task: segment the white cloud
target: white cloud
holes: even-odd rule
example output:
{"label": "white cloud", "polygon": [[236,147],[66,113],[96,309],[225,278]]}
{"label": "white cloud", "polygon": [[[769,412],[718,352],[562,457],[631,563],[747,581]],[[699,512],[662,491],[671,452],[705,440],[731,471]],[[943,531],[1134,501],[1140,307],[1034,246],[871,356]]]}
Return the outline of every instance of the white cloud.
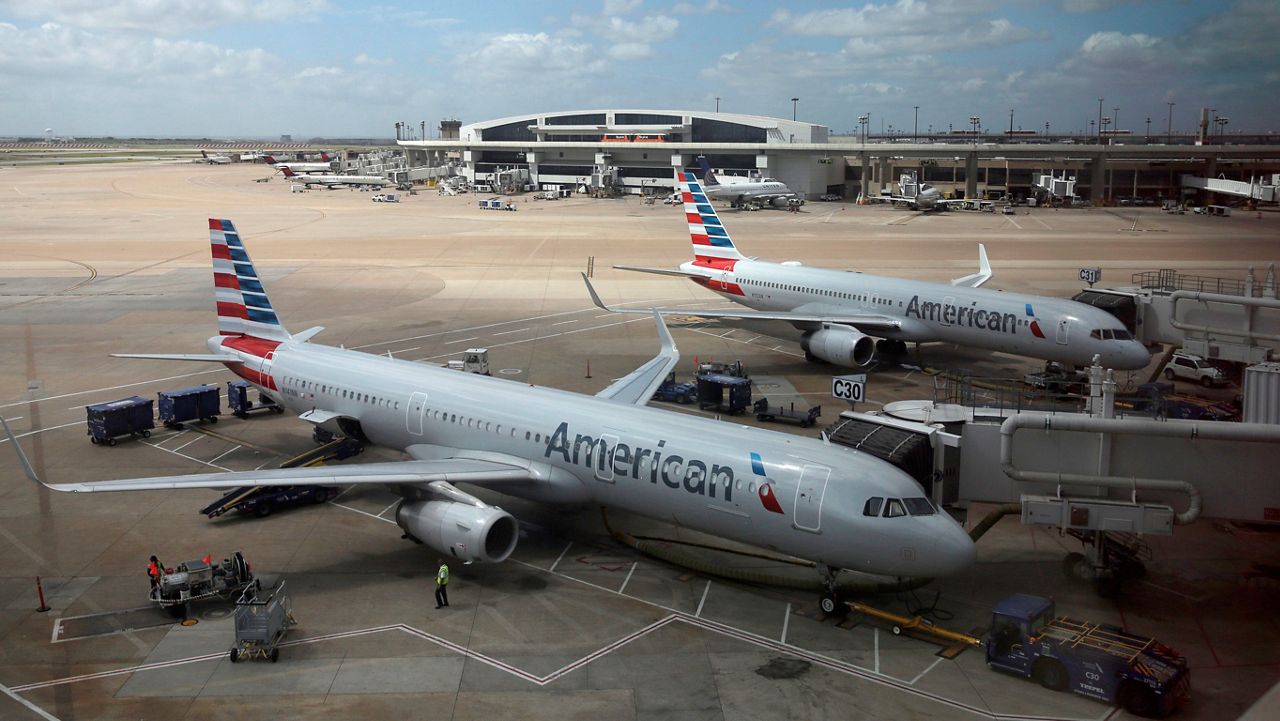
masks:
{"label": "white cloud", "polygon": [[549,87],[558,82],[576,82],[583,77],[602,74],[607,67],[590,44],[573,42],[545,33],[509,33],[494,37],[469,52],[458,55],[454,62],[469,70],[463,77],[475,76],[508,81],[514,85],[527,85],[526,77],[531,73],[539,78],[538,86]]}
{"label": "white cloud", "polygon": [[393,65],[395,62],[394,58],[389,57],[385,58],[372,57],[365,53],[360,53],[354,58],[353,62],[358,65],[364,65],[387,66]]}
{"label": "white cloud", "polygon": [[639,9],[643,5],[643,0],[605,0],[603,6],[603,14],[607,16],[629,14]]}
{"label": "white cloud", "polygon": [[304,69],[298,72],[295,77],[299,79],[306,79],[320,77],[329,77],[343,75],[344,71],[340,68],[331,66],[312,66]]}
{"label": "white cloud", "polygon": [[463,21],[458,18],[436,16],[433,12],[417,10],[402,10],[398,8],[384,14],[379,14],[379,18],[396,24],[422,28],[442,29],[460,25]]}
{"label": "white cloud", "polygon": [[610,57],[619,60],[636,60],[646,58],[653,55],[652,47],[644,43],[617,43],[609,46],[607,52]]}
{"label": "white cloud", "polygon": [[736,9],[732,6],[719,0],[706,0],[700,5],[684,2],[677,3],[672,9],[672,13],[686,15],[709,14],[719,12],[732,12]]}
{"label": "white cloud", "polygon": [[[679,28],[679,20],[665,15],[649,15],[633,18],[612,14],[600,16],[573,15],[570,19],[571,26],[560,33],[560,37],[589,37],[599,42],[609,57],[620,60],[632,60],[650,57],[653,53],[653,44],[671,39]],[[627,13],[637,10],[640,3],[624,4],[622,10]]]}
{"label": "white cloud", "polygon": [[99,0],[7,0],[4,4],[7,11],[19,18],[53,22],[89,30],[118,30],[165,34],[179,34],[205,28],[246,23],[273,22],[313,15],[328,9],[326,0],[118,0],[106,2]]}
{"label": "white cloud", "polygon": [[858,9],[849,8],[822,10],[793,15],[789,10],[776,10],[766,24],[788,34],[815,37],[845,37],[850,39],[848,46],[851,50],[861,49],[866,52],[892,52],[903,45],[926,48],[932,51],[989,48],[1014,44],[1035,38],[1047,38],[1048,34],[1017,25],[1005,18],[985,19],[981,17],[985,2],[960,3],[949,0],[899,0],[891,4],[867,4]]}

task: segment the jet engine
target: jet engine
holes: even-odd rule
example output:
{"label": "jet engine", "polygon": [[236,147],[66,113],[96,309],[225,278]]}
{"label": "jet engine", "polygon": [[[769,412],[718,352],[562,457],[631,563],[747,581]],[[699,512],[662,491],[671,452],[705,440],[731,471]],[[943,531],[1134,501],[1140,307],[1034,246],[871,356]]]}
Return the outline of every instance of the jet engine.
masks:
{"label": "jet engine", "polygon": [[446,553],[452,558],[467,562],[472,561],[494,563],[504,561],[515,550],[518,534],[518,523],[512,516],[499,508],[444,500],[427,500],[423,501],[402,501],[396,511],[396,522],[402,529],[434,550]]}
{"label": "jet engine", "polygon": [[872,361],[875,350],[875,344],[873,339],[853,328],[845,326],[825,326],[821,329],[805,334],[801,340],[801,345],[806,354],[836,365],[848,367],[860,367],[868,365]]}

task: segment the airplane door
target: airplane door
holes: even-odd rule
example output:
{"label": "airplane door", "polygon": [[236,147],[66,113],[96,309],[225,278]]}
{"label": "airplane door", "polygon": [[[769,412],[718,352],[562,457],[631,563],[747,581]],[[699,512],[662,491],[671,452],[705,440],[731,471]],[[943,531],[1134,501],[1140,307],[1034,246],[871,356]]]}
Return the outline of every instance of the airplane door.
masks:
{"label": "airplane door", "polygon": [[423,428],[425,412],[425,404],[427,400],[427,394],[420,392],[414,392],[411,396],[407,405],[406,412],[406,426],[409,433],[420,436],[423,434]]}
{"label": "airplane door", "polygon": [[815,532],[820,530],[821,508],[831,469],[826,467],[806,464],[803,468],[797,492],[794,516],[794,525],[800,529]]}
{"label": "airplane door", "polygon": [[259,369],[263,381],[258,384],[272,389],[270,373],[274,358],[274,351],[269,351],[264,357],[260,364]]}
{"label": "airplane door", "polygon": [[1059,344],[1064,345],[1068,344],[1069,327],[1070,321],[1068,318],[1063,318],[1058,320],[1056,336],[1056,342]]}
{"label": "airplane door", "polygon": [[597,480],[610,483],[614,483],[614,469],[613,464],[614,456],[619,440],[618,436],[611,434],[602,434],[598,442],[596,453],[601,454],[593,459],[594,474]]}

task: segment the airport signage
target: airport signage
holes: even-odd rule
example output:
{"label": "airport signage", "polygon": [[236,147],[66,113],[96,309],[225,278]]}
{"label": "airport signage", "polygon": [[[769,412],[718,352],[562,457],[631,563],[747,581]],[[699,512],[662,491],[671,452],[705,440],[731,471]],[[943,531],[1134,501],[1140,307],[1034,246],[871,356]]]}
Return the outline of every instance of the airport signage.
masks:
{"label": "airport signage", "polygon": [[1079,272],[1079,279],[1084,282],[1086,282],[1092,287],[1095,283],[1100,281],[1102,273],[1101,268],[1094,267],[1092,268],[1081,268]]}
{"label": "airport signage", "polygon": [[845,400],[851,403],[865,401],[865,392],[866,374],[852,374],[843,376],[832,377],[832,394],[835,398]]}

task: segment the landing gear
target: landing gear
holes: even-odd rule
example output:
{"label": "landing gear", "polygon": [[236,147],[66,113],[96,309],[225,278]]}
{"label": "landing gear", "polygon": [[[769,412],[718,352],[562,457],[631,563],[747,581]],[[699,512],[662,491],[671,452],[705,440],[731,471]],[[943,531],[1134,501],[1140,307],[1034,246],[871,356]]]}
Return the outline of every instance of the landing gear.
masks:
{"label": "landing gear", "polygon": [[896,357],[905,356],[907,353],[907,347],[906,342],[900,340],[882,339],[876,342],[876,349],[878,353],[885,356]]}
{"label": "landing gear", "polygon": [[835,569],[821,563],[817,568],[823,575],[823,594],[819,601],[819,608],[825,615],[843,617],[849,612],[849,608],[844,602],[837,589],[836,579],[839,569]]}

